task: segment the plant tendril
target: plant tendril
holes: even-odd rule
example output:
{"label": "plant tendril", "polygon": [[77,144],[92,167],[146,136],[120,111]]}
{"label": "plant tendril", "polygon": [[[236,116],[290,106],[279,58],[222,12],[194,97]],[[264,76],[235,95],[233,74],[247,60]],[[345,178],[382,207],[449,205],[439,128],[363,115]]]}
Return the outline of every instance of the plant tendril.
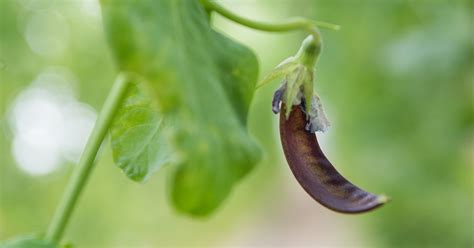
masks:
{"label": "plant tendril", "polygon": [[230,11],[219,4],[215,2],[208,0],[201,0],[201,4],[205,7],[206,10],[214,11],[227,18],[242,25],[255,29],[272,32],[282,32],[301,29],[305,30],[312,34],[316,40],[320,40],[318,28],[324,28],[336,31],[340,29],[340,26],[336,24],[326,22],[310,20],[310,19],[299,17],[294,17],[282,22],[276,23],[269,23],[252,20],[238,15]]}

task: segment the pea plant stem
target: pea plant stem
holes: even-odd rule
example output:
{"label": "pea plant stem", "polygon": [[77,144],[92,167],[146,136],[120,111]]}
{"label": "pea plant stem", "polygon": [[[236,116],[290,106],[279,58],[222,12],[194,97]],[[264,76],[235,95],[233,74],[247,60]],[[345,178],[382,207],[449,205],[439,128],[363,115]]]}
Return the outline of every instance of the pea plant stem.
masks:
{"label": "pea plant stem", "polygon": [[78,200],[91,174],[98,151],[104,139],[108,132],[109,128],[130,84],[130,77],[123,72],[117,78],[104,104],[96,122],[93,130],[89,138],[84,151],[76,168],[74,168],[73,173],[69,181],[64,194],[56,210],[46,233],[45,239],[53,243],[59,243]]}
{"label": "pea plant stem", "polygon": [[249,19],[238,15],[228,10],[219,4],[215,2],[208,0],[201,0],[201,2],[207,11],[214,11],[227,18],[242,25],[255,29],[264,31],[275,32],[281,32],[301,29],[306,30],[315,36],[315,40],[319,38],[319,34],[317,31],[318,27],[323,28],[334,30],[338,30],[340,26],[335,24],[324,22],[318,21],[314,21],[309,19],[298,17],[292,18],[282,22],[278,23],[269,23],[261,22]]}

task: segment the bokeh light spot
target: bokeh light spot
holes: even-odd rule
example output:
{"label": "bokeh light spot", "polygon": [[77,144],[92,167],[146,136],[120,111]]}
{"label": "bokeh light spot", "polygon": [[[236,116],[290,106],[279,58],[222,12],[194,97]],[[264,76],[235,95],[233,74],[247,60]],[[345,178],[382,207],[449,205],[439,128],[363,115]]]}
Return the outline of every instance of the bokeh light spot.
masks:
{"label": "bokeh light spot", "polygon": [[85,146],[96,119],[96,113],[91,107],[76,100],[73,89],[73,76],[65,70],[54,69],[47,70],[37,76],[31,85],[19,94],[12,105],[9,116],[9,123],[13,134],[12,153],[20,169],[32,175],[44,175],[53,171],[66,162],[77,163],[80,155]]}
{"label": "bokeh light spot", "polygon": [[65,18],[57,12],[49,11],[38,11],[28,21],[25,32],[25,37],[28,44],[32,51],[41,56],[48,58],[54,58],[62,55],[68,44],[69,32],[69,27]]}
{"label": "bokeh light spot", "polygon": [[100,7],[100,6],[97,0],[82,0],[82,11],[86,14],[92,17],[100,17],[100,12],[101,14]]}

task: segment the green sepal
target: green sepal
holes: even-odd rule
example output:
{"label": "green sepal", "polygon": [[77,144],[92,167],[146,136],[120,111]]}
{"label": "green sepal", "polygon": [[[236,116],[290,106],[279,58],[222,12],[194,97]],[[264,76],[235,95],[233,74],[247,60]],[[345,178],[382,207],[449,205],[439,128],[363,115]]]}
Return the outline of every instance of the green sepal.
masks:
{"label": "green sepal", "polygon": [[298,63],[296,62],[294,57],[290,57],[286,59],[283,62],[278,65],[267,75],[258,83],[256,87],[257,89],[271,82],[276,79],[283,77],[287,74],[294,70],[298,65]]}

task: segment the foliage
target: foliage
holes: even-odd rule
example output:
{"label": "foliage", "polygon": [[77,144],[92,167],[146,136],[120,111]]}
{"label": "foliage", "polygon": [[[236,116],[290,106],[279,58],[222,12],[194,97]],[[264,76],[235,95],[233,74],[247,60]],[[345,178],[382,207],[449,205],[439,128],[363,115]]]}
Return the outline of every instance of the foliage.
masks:
{"label": "foliage", "polygon": [[167,145],[164,128],[165,124],[157,110],[155,110],[150,97],[145,95],[145,89],[139,90],[140,85],[132,84],[129,88],[125,100],[120,107],[111,130],[111,137],[114,159],[117,166],[122,169],[127,176],[133,180],[138,181],[143,181],[152,173],[159,169],[162,165],[172,162],[173,158],[171,148]]}
{"label": "foliage", "polygon": [[[82,200],[69,235],[79,246],[190,246],[221,246],[236,242],[251,242],[257,236],[259,244],[275,244],[268,232],[284,233],[277,241],[300,237],[305,230],[312,230],[307,240],[337,246],[382,247],[472,247],[472,146],[473,109],[472,104],[473,52],[470,1],[318,1],[263,1],[249,7],[246,1],[229,1],[229,7],[251,17],[278,19],[296,14],[313,18],[336,21],[343,27],[338,33],[324,32],[324,47],[317,73],[317,87],[333,125],[320,143],[340,169],[350,179],[364,187],[389,194],[393,201],[378,212],[356,218],[331,214],[309,201],[299,201],[301,192],[286,189],[297,183],[288,175],[276,137],[275,118],[270,109],[271,94],[278,85],[274,83],[257,91],[248,120],[251,133],[256,136],[266,152],[263,163],[237,188],[227,204],[210,219],[196,220],[176,216],[168,207],[161,196],[166,178],[161,172],[153,176],[145,187],[127,182],[118,171],[112,169],[109,147],[105,146],[87,191]],[[61,193],[72,166],[63,166],[48,176],[34,177],[19,170],[13,157],[7,119],[9,109],[16,95],[44,70],[52,66],[67,67],[77,78],[76,92],[81,101],[99,110],[116,74],[103,34],[100,18],[91,18],[77,1],[70,4],[58,4],[54,1],[7,1],[0,1],[0,174],[0,239],[4,240],[18,233],[44,228]],[[66,18],[69,31],[68,49],[59,57],[44,57],[32,51],[24,36],[30,17],[41,11],[60,14]],[[221,20],[215,25],[254,48],[258,53],[263,72],[267,72],[283,58],[294,53],[304,34],[296,32],[284,37],[238,29]],[[133,120],[160,120],[161,105],[155,102],[157,117],[138,110]],[[154,94],[151,82],[139,84],[146,89],[141,93]],[[135,37],[126,30],[117,28],[117,35],[126,38]],[[296,224],[298,214],[303,215],[307,225]],[[151,100],[137,97],[137,105]],[[125,108],[133,107],[133,96]],[[157,169],[144,163],[146,170]],[[327,216],[335,221],[325,222]],[[173,169],[164,167],[163,173]]]}
{"label": "foliage", "polygon": [[[141,180],[147,176],[157,164],[168,162],[178,165],[172,183],[171,195],[175,206],[180,211],[196,215],[206,215],[216,208],[229,193],[235,183],[249,172],[258,160],[259,150],[254,142],[249,136],[246,129],[247,116],[257,77],[257,62],[253,53],[246,48],[224,37],[211,29],[206,13],[197,1],[149,1],[134,3],[127,1],[102,1],[104,21],[109,42],[111,46],[120,69],[138,74],[151,90],[151,97],[156,100],[159,111],[152,116],[147,106],[125,106],[114,129],[112,138],[115,160],[133,180]],[[159,155],[156,159],[154,154],[164,144],[172,146],[170,154]],[[131,146],[141,149],[150,149],[154,151],[138,155],[135,149],[129,150]],[[129,108],[140,109],[129,113]],[[153,145],[142,144],[149,140]],[[139,160],[129,162],[139,155]]]}

